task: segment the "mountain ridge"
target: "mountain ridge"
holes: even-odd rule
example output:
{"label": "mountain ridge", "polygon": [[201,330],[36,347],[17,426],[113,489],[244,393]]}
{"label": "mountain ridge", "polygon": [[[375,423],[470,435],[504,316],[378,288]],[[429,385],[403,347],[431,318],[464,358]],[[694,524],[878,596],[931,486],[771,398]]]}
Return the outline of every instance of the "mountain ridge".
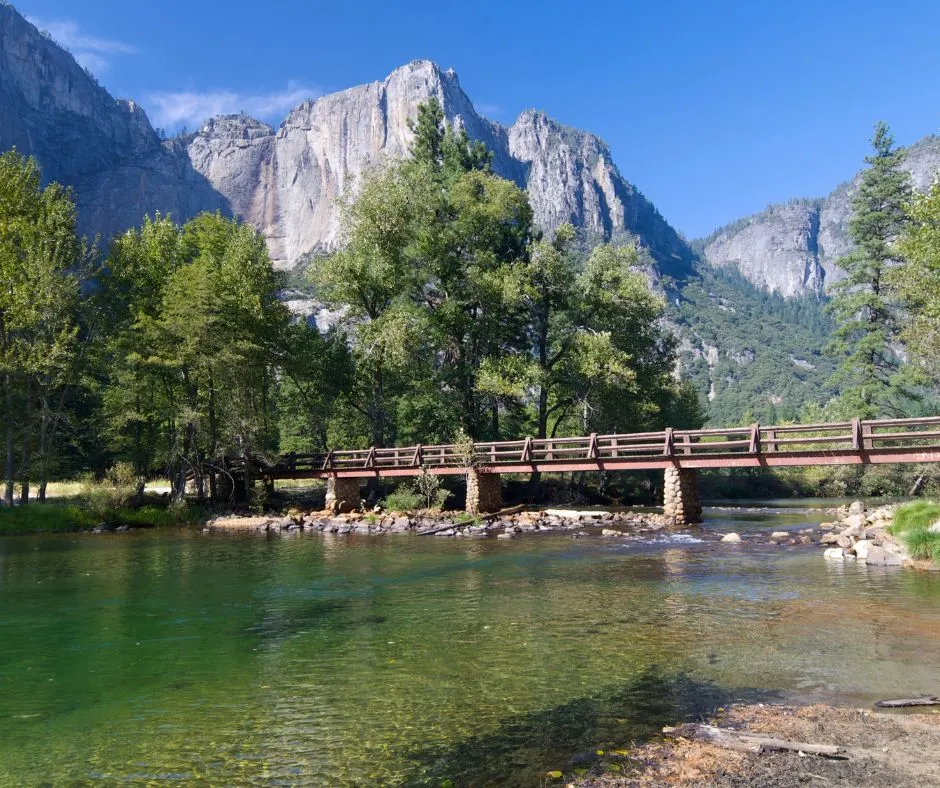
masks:
{"label": "mountain ridge", "polygon": [[57,180],[74,189],[81,232],[107,240],[158,211],[183,222],[200,212],[218,210],[252,224],[265,235],[274,265],[287,270],[308,256],[334,249],[340,241],[338,198],[346,196],[367,171],[387,160],[407,156],[411,135],[410,125],[419,104],[435,96],[441,103],[448,123],[465,128],[470,138],[484,142],[493,152],[493,171],[527,190],[537,226],[546,233],[569,221],[594,238],[607,239],[628,233],[636,236],[666,273],[679,276],[691,271],[696,256],[650,201],[618,171],[607,145],[594,134],[565,126],[537,110],[525,110],[510,127],[489,120],[477,112],[454,71],[425,60],[410,61],[379,80],[300,102],[276,128],[244,115],[212,117],[193,134],[161,141],[139,104],[114,98],[67,52],[8,5],[0,5],[0,104],[5,108],[0,124],[0,149],[15,148],[38,159],[47,180]]}
{"label": "mountain ridge", "polygon": [[[861,178],[861,172],[838,185],[824,198],[796,198],[785,203],[772,204],[760,212],[736,220],[693,242],[693,247],[700,251],[708,263],[719,268],[734,266],[752,283],[789,298],[822,293],[844,276],[836,262],[853,248],[847,230],[852,213],[851,204]],[[902,166],[910,173],[912,186],[919,191],[926,190],[940,173],[940,136],[927,135],[906,148],[907,155]]]}

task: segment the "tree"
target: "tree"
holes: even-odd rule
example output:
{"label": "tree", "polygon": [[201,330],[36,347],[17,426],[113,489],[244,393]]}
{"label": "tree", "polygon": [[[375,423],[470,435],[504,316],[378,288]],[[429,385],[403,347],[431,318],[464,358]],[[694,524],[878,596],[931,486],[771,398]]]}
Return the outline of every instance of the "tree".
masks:
{"label": "tree", "polygon": [[[40,171],[36,162],[11,151],[0,155],[0,348],[0,372],[4,391],[5,477],[4,503],[12,506],[17,464],[15,445],[18,430],[22,443],[19,472],[23,501],[28,500],[34,448],[38,450],[41,474],[44,470],[50,449],[50,427],[51,401],[56,391],[65,385],[77,355],[77,330],[78,281],[75,275],[86,255],[75,233],[75,208],[68,191],[54,183],[42,188]],[[41,416],[36,424],[36,402]]]}
{"label": "tree", "polygon": [[420,286],[418,269],[413,252],[417,233],[433,221],[436,195],[432,184],[415,176],[408,168],[395,164],[367,175],[357,199],[343,206],[344,247],[331,255],[313,259],[307,274],[321,301],[340,312],[340,328],[349,335],[355,359],[356,375],[346,401],[369,422],[371,446],[382,447],[392,437],[397,402],[417,362],[430,356],[415,352],[426,345],[427,329],[424,316],[416,304]]}
{"label": "tree", "polygon": [[[283,280],[270,264],[263,238],[252,228],[215,214],[203,214],[179,229],[166,218],[146,222],[140,232],[131,231],[113,246],[105,290],[128,305],[118,321],[110,347],[111,360],[104,402],[113,447],[120,453],[130,452],[141,481],[161,466],[171,479],[174,497],[181,498],[190,474],[200,493],[204,493],[204,469],[208,468],[209,494],[215,496],[216,472],[226,457],[239,456],[249,468],[255,454],[275,448],[274,394],[278,370],[287,363],[290,351],[287,343],[290,315],[277,297]],[[250,474],[246,474],[246,493],[250,494]]]}
{"label": "tree", "polygon": [[908,223],[898,243],[898,249],[905,262],[891,272],[891,285],[903,301],[906,318],[901,335],[905,347],[914,363],[929,383],[935,386],[940,382],[940,183],[935,183],[928,193],[916,195],[908,209]]}
{"label": "tree", "polygon": [[899,365],[894,346],[898,337],[897,306],[887,285],[887,273],[897,262],[897,252],[893,245],[908,223],[905,207],[910,197],[909,174],[901,168],[905,151],[894,148],[894,141],[886,124],[877,123],[872,141],[873,154],[865,158],[870,167],[864,172],[852,205],[854,214],[849,224],[849,235],[856,248],[837,262],[846,274],[834,287],[830,308],[836,323],[835,333],[827,351],[841,361],[834,380],[840,387],[840,409],[849,415],[867,418],[898,412],[900,398],[906,396],[897,376]]}

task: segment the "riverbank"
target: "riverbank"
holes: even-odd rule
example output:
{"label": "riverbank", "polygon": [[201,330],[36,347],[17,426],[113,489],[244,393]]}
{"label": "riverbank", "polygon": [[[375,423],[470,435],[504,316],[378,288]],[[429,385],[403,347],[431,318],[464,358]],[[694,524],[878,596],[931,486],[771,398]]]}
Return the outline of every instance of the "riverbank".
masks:
{"label": "riverbank", "polygon": [[880,506],[869,511],[860,500],[850,505],[828,510],[828,514],[836,516],[836,521],[821,524],[820,528],[826,532],[819,541],[826,548],[822,556],[828,561],[837,562],[856,561],[871,566],[900,566],[928,571],[940,571],[940,507],[928,501],[919,501],[898,505]]}
{"label": "riverbank", "polygon": [[[940,713],[881,713],[819,704],[801,707],[754,704],[722,709],[709,720],[710,725],[730,733],[724,738],[742,748],[734,749],[701,739],[701,725],[686,725],[665,729],[664,737],[632,749],[603,752],[586,774],[552,772],[546,776],[547,783],[560,783],[569,776],[577,788],[651,788],[665,785],[687,788],[702,786],[781,788],[834,783],[869,788],[940,785],[940,765],[935,756],[940,750]],[[756,738],[816,745],[840,751],[835,757],[809,754],[800,750],[773,750],[741,737],[749,733]]]}

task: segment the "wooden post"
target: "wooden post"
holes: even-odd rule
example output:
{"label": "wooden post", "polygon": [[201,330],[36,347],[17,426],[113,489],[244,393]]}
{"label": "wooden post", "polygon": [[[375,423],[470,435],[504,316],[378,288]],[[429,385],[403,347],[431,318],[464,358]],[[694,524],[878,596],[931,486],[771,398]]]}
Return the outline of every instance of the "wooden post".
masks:
{"label": "wooden post", "polygon": [[863,438],[862,443],[862,447],[864,451],[870,451],[873,447],[873,439],[872,441],[873,430],[871,425],[863,422],[862,425],[862,434]]}
{"label": "wooden post", "polygon": [[767,431],[767,441],[768,451],[773,452],[777,452],[776,436],[776,432],[772,429]]}
{"label": "wooden post", "polygon": [[665,431],[665,436],[663,454],[665,456],[670,457],[674,455],[674,433],[673,428],[667,427]]}
{"label": "wooden post", "polygon": [[588,459],[598,459],[597,434],[592,432],[589,437],[588,448]]}
{"label": "wooden post", "polygon": [[532,437],[526,437],[524,445],[522,451],[520,462],[531,462],[531,453]]}
{"label": "wooden post", "polygon": [[753,454],[758,454],[761,452],[760,431],[760,427],[759,423],[754,423],[751,427],[750,441],[749,448],[749,452]]}
{"label": "wooden post", "polygon": [[854,451],[858,451],[862,450],[862,430],[860,418],[853,418],[851,423],[852,435],[852,448]]}

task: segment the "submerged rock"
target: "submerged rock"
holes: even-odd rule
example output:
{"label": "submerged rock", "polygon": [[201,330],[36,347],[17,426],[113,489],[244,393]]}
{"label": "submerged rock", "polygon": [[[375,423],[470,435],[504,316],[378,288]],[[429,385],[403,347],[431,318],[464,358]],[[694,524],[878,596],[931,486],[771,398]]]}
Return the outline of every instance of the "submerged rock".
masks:
{"label": "submerged rock", "polygon": [[738,533],[734,532],[731,532],[724,535],[721,540],[722,542],[733,543],[739,543],[742,541],[742,537]]}

